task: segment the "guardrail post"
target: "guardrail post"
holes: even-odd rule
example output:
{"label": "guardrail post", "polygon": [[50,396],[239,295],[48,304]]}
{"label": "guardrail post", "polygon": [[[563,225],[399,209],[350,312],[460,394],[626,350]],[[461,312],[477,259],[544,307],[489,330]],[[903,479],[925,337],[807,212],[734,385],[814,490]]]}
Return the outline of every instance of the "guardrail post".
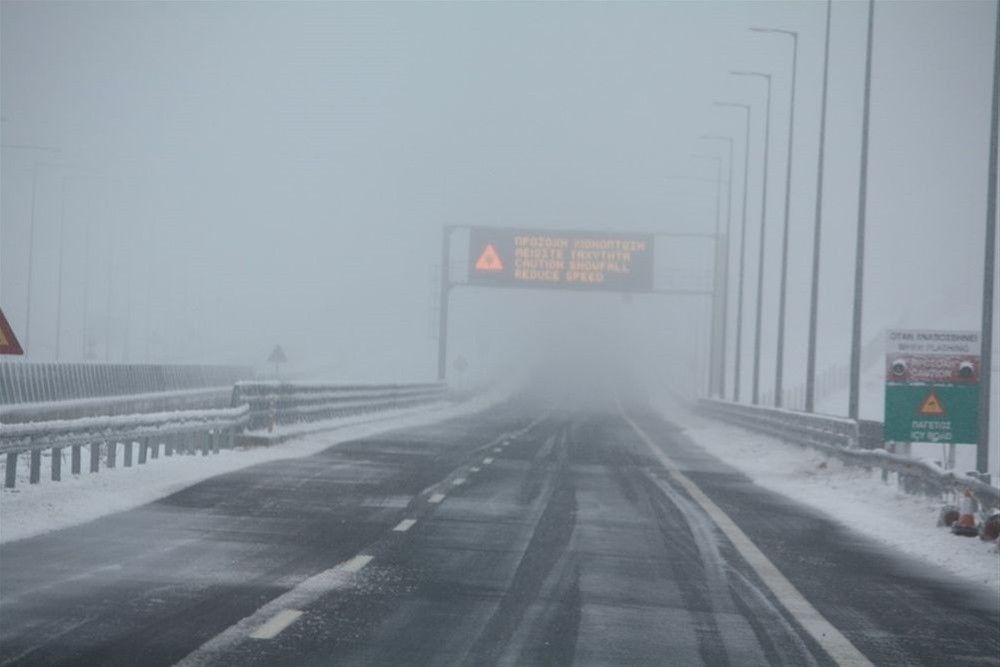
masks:
{"label": "guardrail post", "polygon": [[219,454],[219,445],[220,435],[217,429],[211,432],[212,450],[214,454]]}
{"label": "guardrail post", "polygon": [[94,442],[90,444],[90,473],[97,473],[99,469],[99,462],[101,442]]}
{"label": "guardrail post", "polygon": [[168,457],[173,456],[174,452],[174,436],[168,436],[164,438],[164,455]]}
{"label": "guardrail post", "polygon": [[151,459],[157,459],[159,456],[159,451],[160,441],[159,437],[155,437],[150,444],[151,445],[150,454]]}
{"label": "guardrail post", "polygon": [[133,442],[130,437],[124,444],[124,462],[123,460],[124,467],[131,467],[133,459]]}
{"label": "guardrail post", "polygon": [[14,488],[16,483],[16,474],[18,454],[17,452],[9,452],[6,457],[5,474],[5,488]]}
{"label": "guardrail post", "polygon": [[143,438],[140,444],[138,455],[138,464],[141,465],[145,464],[147,461],[147,456],[150,438],[146,437],[148,438]]}
{"label": "guardrail post", "polygon": [[75,475],[79,475],[81,471],[81,445],[73,445],[71,448],[71,474]]}
{"label": "guardrail post", "polygon": [[53,447],[51,451],[51,481],[61,481],[61,468],[62,456],[60,447]]}
{"label": "guardrail post", "polygon": [[41,456],[41,450],[35,449],[30,451],[29,483],[33,484],[37,484],[40,480]]}
{"label": "guardrail post", "polygon": [[211,444],[211,433],[207,432],[204,437],[202,443],[202,455],[207,457]]}
{"label": "guardrail post", "polygon": [[226,430],[226,448],[233,449],[235,444],[235,428],[231,428]]}
{"label": "guardrail post", "polygon": [[117,441],[113,440],[109,440],[107,444],[107,468],[116,468],[117,451]]}

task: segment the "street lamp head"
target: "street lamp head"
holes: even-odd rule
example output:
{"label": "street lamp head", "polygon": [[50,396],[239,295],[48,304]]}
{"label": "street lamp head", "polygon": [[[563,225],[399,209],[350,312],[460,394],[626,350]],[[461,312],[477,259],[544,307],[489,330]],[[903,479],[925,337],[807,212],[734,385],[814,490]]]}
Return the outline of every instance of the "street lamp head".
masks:
{"label": "street lamp head", "polygon": [[796,38],[799,32],[790,30],[777,28],[759,27],[750,27],[749,30],[754,32],[765,33],[775,33],[788,35]]}
{"label": "street lamp head", "polygon": [[735,76],[753,76],[762,77],[767,79],[771,79],[771,74],[767,73],[758,72],[752,71],[741,71],[732,70],[728,73]]}
{"label": "street lamp head", "polygon": [[714,101],[713,105],[717,106],[728,107],[738,107],[743,108],[749,110],[752,106],[749,104],[724,101]]}

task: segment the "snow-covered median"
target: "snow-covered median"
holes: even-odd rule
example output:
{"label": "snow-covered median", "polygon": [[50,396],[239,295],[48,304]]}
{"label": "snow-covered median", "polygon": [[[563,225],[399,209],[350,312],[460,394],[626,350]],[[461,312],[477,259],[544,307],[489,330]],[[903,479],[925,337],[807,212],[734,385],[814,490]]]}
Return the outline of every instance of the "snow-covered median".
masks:
{"label": "snow-covered median", "polygon": [[370,436],[394,429],[416,427],[481,411],[503,399],[503,395],[498,393],[477,398],[459,404],[442,403],[332,420],[302,426],[311,431],[322,428],[323,434],[306,435],[279,445],[222,451],[216,455],[177,455],[150,460],[146,465],[108,469],[102,467],[98,474],[65,475],[62,482],[51,482],[43,478],[42,483],[35,485],[22,484],[14,489],[4,489],[0,495],[0,543],[13,541],[87,522],[105,515],[137,507],[181,490],[204,479],[264,462],[310,455],[340,443]]}
{"label": "snow-covered median", "polygon": [[936,565],[968,581],[1000,591],[1000,556],[995,545],[978,539],[958,537],[935,525],[943,502],[927,497],[898,492],[895,484],[882,483],[879,469],[867,472],[862,469],[844,466],[838,459],[830,458],[815,450],[786,443],[780,440],[735,427],[706,420],[675,407],[669,407],[664,410],[673,422],[685,428],[686,436],[719,459],[738,469],[759,485],[782,494],[795,501],[818,509],[837,521],[875,540],[925,562]]}

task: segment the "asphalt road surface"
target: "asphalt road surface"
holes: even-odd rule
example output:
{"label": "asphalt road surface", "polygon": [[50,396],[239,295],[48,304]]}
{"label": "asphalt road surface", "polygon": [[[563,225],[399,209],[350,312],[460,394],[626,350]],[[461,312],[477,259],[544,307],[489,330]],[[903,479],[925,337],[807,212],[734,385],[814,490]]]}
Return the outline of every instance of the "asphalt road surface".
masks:
{"label": "asphalt road surface", "polygon": [[479,415],[342,444],[311,457],[267,463],[205,481],[150,505],[54,533],[0,546],[0,661],[4,664],[119,665],[517,665],[999,665],[1000,600],[879,547],[811,510],[760,488],[690,443],[679,429],[642,409],[573,411],[509,404]]}

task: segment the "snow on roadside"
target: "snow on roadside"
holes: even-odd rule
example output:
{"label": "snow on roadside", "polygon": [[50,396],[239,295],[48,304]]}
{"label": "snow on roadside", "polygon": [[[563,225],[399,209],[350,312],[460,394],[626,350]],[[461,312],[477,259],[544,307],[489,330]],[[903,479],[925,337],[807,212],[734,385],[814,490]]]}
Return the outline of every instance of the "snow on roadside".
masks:
{"label": "snow on roadside", "polygon": [[0,491],[0,543],[10,542],[80,524],[110,514],[134,508],[174,493],[205,479],[264,462],[311,455],[334,445],[396,429],[417,427],[483,410],[503,399],[504,394],[494,393],[457,404],[441,403],[323,422],[324,432],[308,435],[274,446],[227,450],[205,457],[198,455],[177,455],[150,460],[146,465],[111,469],[102,468],[98,474],[65,475],[62,482],[51,482],[45,479],[38,485],[24,485]]}
{"label": "snow on roadside", "polygon": [[736,427],[709,421],[675,407],[668,407],[666,411],[670,419],[684,428],[689,438],[717,458],[738,469],[759,485],[821,511],[836,521],[874,540],[917,559],[940,567],[970,582],[1000,591],[1000,557],[996,546],[977,539],[954,536],[946,529],[935,526],[942,502],[932,498],[906,494],[881,481],[880,471],[848,467],[814,449],[798,446]]}

